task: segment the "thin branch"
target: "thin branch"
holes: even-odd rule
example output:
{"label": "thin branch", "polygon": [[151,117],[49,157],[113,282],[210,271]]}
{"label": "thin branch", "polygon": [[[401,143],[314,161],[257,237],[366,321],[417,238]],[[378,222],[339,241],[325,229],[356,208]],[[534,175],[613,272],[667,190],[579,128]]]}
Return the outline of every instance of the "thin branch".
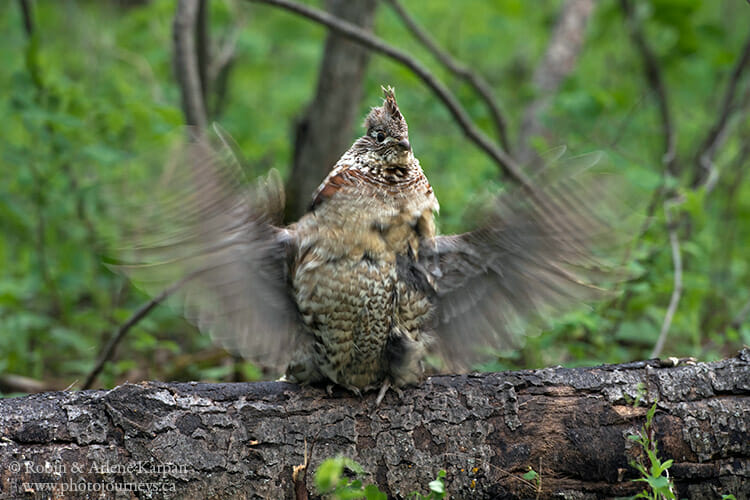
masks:
{"label": "thin branch", "polygon": [[[647,82],[651,91],[656,97],[662,123],[662,131],[664,139],[664,149],[661,160],[665,166],[666,172],[677,175],[676,146],[676,138],[667,94],[658,62],[646,40],[640,25],[638,24],[633,6],[630,0],[620,0],[621,6],[627,22],[631,38],[640,53]],[[639,231],[626,252],[624,262],[628,261],[634,249],[642,245],[642,238],[652,225],[654,219],[653,215],[665,196],[669,196],[670,191],[667,187],[666,179],[662,178],[660,183],[651,195],[646,211],[646,215]],[[634,295],[629,289],[618,302],[616,307],[623,312]],[[619,329],[622,320],[618,320],[611,330],[612,335]],[[661,331],[666,335],[665,324],[667,331],[672,318],[668,322],[666,317]],[[670,230],[670,240],[673,235]]]}
{"label": "thin branch", "polygon": [[210,62],[207,73],[208,82],[214,82],[219,78],[219,74],[223,71],[227,65],[231,64],[232,60],[236,57],[236,49],[239,38],[240,30],[234,27],[220,44],[218,50]]}
{"label": "thin branch", "polygon": [[[718,278],[729,275],[732,262],[732,257],[736,241],[736,234],[738,227],[742,225],[741,218],[735,216],[737,208],[735,204],[737,193],[742,185],[750,164],[750,133],[740,137],[742,146],[730,163],[725,167],[726,171],[734,174],[726,176],[725,189],[721,198],[723,204],[719,219],[721,223],[717,229],[717,234],[721,234],[723,243],[719,257],[716,261],[720,269],[719,273],[711,273],[712,277]],[[707,191],[713,186],[706,184]]]}
{"label": "thin branch", "polygon": [[405,53],[386,43],[379,38],[349,22],[343,21],[325,12],[305,6],[289,0],[247,0],[253,2],[267,4],[282,8],[307,18],[313,21],[326,26],[330,29],[374,51],[389,57],[407,67],[425,83],[445,105],[467,137],[473,142],[497,163],[503,173],[519,184],[528,192],[533,195],[538,194],[534,185],[518,164],[475,125],[466,111],[451,92],[428,70],[419,62]]}
{"label": "thin branch", "polygon": [[26,34],[29,38],[33,35],[34,31],[34,24],[33,19],[32,8],[30,0],[18,0],[19,6],[20,6],[24,23],[24,27]]}
{"label": "thin branch", "polygon": [[35,26],[33,4],[30,0],[18,0],[19,6],[21,10],[24,28],[27,39],[27,43],[25,49],[25,61],[26,67],[33,84],[39,92],[45,87],[41,77],[41,72],[39,62],[39,57],[37,51],[37,37],[35,37]]}
{"label": "thin branch", "polygon": [[197,27],[199,9],[201,0],[179,0],[177,6],[173,23],[173,38],[176,76],[181,90],[183,111],[188,125],[196,126],[202,130],[206,128],[208,122],[202,88],[195,34]]}
{"label": "thin branch", "polygon": [[454,58],[446,51],[442,49],[432,37],[416,21],[405,9],[399,0],[387,0],[409,30],[433,55],[436,59],[450,71],[460,78],[464,79],[480,96],[484,101],[489,111],[498,133],[499,140],[504,150],[510,153],[510,142],[508,137],[506,120],[489,83],[480,75],[474,72],[470,68]]}
{"label": "thin branch", "polygon": [[304,439],[304,457],[303,464],[299,465],[293,466],[292,478],[294,486],[295,496],[295,500],[309,500],[306,481],[310,463],[319,434],[319,431],[313,438],[308,450],[308,444],[306,436]]}
{"label": "thin branch", "polygon": [[542,133],[543,129],[541,118],[563,80],[573,71],[583,44],[586,26],[595,5],[595,0],[568,0],[562,7],[555,29],[547,46],[545,54],[541,62],[534,72],[533,82],[537,95],[533,101],[525,109],[519,137],[519,153],[518,157],[522,164],[533,161],[536,155],[530,145],[530,139]]}
{"label": "thin branch", "polygon": [[209,25],[208,18],[209,14],[208,9],[207,0],[199,0],[197,16],[195,23],[195,47],[199,79],[201,86],[201,93],[203,102],[205,103],[209,92],[210,84],[208,77],[208,68],[210,63],[209,46],[210,48],[209,37]]}
{"label": "thin branch", "polygon": [[644,95],[641,95],[634,104],[630,106],[624,117],[618,126],[613,138],[609,143],[609,148],[615,148],[625,134],[626,129],[629,127],[637,109],[642,103],[644,99]]}
{"label": "thin branch", "polygon": [[675,176],[678,174],[676,152],[676,132],[673,121],[667,92],[659,63],[653,51],[646,41],[645,36],[637,18],[633,5],[630,0],[620,0],[621,6],[625,15],[631,38],[639,52],[641,56],[646,79],[656,98],[661,119],[664,143],[662,161],[669,173]]}
{"label": "thin branch", "polygon": [[[322,57],[320,61],[314,95],[294,122],[292,139],[293,149],[291,170],[286,181],[287,202],[284,211],[284,220],[290,222],[299,218],[309,209],[309,193],[313,192],[339,158],[340,154],[348,148],[352,134],[355,129],[369,62],[373,56],[372,51],[329,29],[325,38]],[[349,22],[371,34],[379,4],[379,0],[327,0],[325,4],[328,14],[342,21]]]}
{"label": "thin branch", "polygon": [[101,372],[106,362],[111,359],[117,346],[125,336],[129,330],[148,314],[152,309],[165,300],[181,287],[184,283],[193,278],[198,273],[193,273],[178,281],[163,290],[161,293],[145,303],[128,318],[116,331],[102,351],[95,366],[88,375],[82,387],[82,390],[90,389],[98,376]]}
{"label": "thin branch", "polygon": [[221,42],[217,53],[213,56],[208,68],[208,82],[212,92],[210,115],[217,118],[223,110],[227,93],[229,74],[236,58],[236,48],[239,37],[240,29],[233,29],[225,39]]}
{"label": "thin branch", "polygon": [[740,55],[737,60],[730,76],[728,85],[723,97],[722,102],[716,122],[711,128],[696,155],[696,168],[693,179],[693,187],[697,187],[710,181],[715,175],[714,158],[717,150],[721,145],[725,138],[731,114],[739,106],[733,106],[737,88],[744,72],[750,64],[750,36],[749,36]]}
{"label": "thin branch", "polygon": [[670,201],[664,203],[664,208],[667,227],[668,228],[674,268],[674,282],[673,289],[668,308],[664,318],[659,336],[657,342],[650,355],[651,358],[656,358],[660,356],[667,338],[668,333],[682,294],[682,264],[681,253],[676,224],[673,224],[670,214]]}
{"label": "thin branch", "polygon": [[595,6],[595,0],[567,0],[561,10],[560,15],[553,33],[547,46],[545,54],[541,63],[536,69],[533,78],[534,85],[543,90],[550,91],[557,89],[562,81],[574,68],[582,46],[587,23]]}

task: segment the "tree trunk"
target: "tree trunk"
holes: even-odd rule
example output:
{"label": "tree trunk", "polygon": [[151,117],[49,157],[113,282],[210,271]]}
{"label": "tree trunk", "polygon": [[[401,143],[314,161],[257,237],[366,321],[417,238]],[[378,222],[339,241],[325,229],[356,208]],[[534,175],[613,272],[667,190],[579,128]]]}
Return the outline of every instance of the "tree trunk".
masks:
{"label": "tree trunk", "polygon": [[[533,164],[538,158],[531,144],[533,137],[544,134],[543,116],[565,78],[574,70],[583,45],[587,25],[597,0],[567,0],[561,8],[560,15],[541,62],[534,72],[533,83],[537,95],[524,111],[519,137],[518,160],[523,165]],[[536,165],[536,169],[542,165]]]}
{"label": "tree trunk", "polygon": [[[297,220],[308,208],[314,191],[352,141],[353,124],[358,115],[362,91],[362,84],[369,59],[369,52],[354,42],[331,32],[327,38],[319,74],[316,95],[296,125],[293,164],[287,187],[288,200],[286,207],[288,221]],[[327,0],[327,10],[336,17],[349,21],[370,30],[374,22],[377,0]]]}
{"label": "tree trunk", "polygon": [[[643,488],[629,462],[642,452],[628,437],[643,426],[648,402],[659,401],[653,423],[660,459],[675,459],[669,473],[676,483],[678,498],[713,499],[731,493],[739,498],[750,498],[750,349],[729,360],[665,368],[657,361],[574,369],[556,368],[515,372],[432,377],[419,386],[405,390],[401,398],[390,392],[378,409],[373,407],[374,393],[360,399],[342,391],[328,397],[324,390],[277,382],[222,384],[188,383],[157,383],[127,384],[108,391],[56,392],[0,401],[0,498],[20,498],[22,492],[57,487],[64,498],[93,498],[103,491],[111,498],[294,498],[293,467],[304,462],[305,449],[312,449],[310,472],[325,458],[342,454],[360,463],[372,481],[391,498],[405,498],[414,490],[423,492],[441,468],[447,471],[446,486],[451,498],[602,498],[631,495]],[[541,475],[541,489],[521,476],[531,467]],[[640,393],[645,401],[640,407],[631,403]]]}
{"label": "tree trunk", "polygon": [[194,126],[201,130],[207,128],[208,120],[205,104],[205,64],[207,48],[201,45],[207,42],[196,34],[200,33],[205,38],[205,18],[206,12],[204,0],[178,0],[173,23],[173,35],[174,67],[181,94],[182,108],[187,125]]}

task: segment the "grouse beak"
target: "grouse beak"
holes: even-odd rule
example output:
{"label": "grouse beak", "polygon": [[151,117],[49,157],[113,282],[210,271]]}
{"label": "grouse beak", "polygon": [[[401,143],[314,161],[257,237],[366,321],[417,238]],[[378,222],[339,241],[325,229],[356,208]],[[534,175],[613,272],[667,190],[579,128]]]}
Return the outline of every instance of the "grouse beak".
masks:
{"label": "grouse beak", "polygon": [[411,146],[408,140],[407,139],[403,139],[398,142],[398,146],[404,151],[411,151]]}

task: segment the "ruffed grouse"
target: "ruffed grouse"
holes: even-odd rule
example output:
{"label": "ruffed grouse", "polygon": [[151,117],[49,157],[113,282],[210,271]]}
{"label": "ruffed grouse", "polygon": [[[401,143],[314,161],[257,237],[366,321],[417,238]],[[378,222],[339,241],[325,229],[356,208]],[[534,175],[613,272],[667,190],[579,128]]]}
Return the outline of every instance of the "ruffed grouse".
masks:
{"label": "ruffed grouse", "polygon": [[309,211],[295,224],[280,228],[279,215],[283,209],[283,189],[276,175],[248,188],[237,165],[213,151],[206,140],[193,141],[187,159],[193,171],[188,184],[171,183],[172,199],[157,203],[158,240],[140,240],[134,257],[138,264],[119,267],[140,283],[159,289],[163,284],[182,280],[180,290],[187,317],[225,346],[249,358],[273,365],[287,360],[286,379],[298,383],[332,382],[357,393],[380,387],[379,401],[386,389],[417,382],[423,373],[422,361],[429,350],[440,355],[448,369],[463,369],[491,348],[513,347],[527,318],[569,301],[585,288],[569,266],[584,263],[602,226],[576,198],[582,188],[571,178],[538,177],[536,197],[521,188],[498,195],[480,228],[460,235],[436,236],[434,217],[439,203],[410,146],[407,126],[391,88],[387,88],[383,105],[372,109],[364,123],[366,131],[339,160],[314,195]]}

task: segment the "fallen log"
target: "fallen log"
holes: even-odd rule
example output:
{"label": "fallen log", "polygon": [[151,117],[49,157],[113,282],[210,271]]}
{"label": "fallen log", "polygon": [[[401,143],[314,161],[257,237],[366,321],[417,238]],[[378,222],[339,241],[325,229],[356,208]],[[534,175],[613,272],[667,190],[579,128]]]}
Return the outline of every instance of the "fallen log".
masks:
{"label": "fallen log", "polygon": [[[374,483],[391,498],[402,498],[425,488],[441,469],[447,472],[445,483],[450,498],[606,498],[631,495],[645,488],[631,462],[644,454],[642,448],[627,437],[643,427],[649,405],[658,402],[652,424],[660,458],[675,460],[669,470],[678,498],[702,499],[734,494],[737,499],[750,498],[750,350],[744,349],[735,359],[670,367],[657,360],[586,368],[549,368],[540,370],[431,377],[418,387],[406,389],[401,397],[391,392],[376,409],[373,394],[360,398],[342,391],[328,396],[324,390],[278,382],[220,384],[151,382],[123,385],[108,391],[54,392],[0,400],[0,498],[295,498],[293,468],[305,463],[305,450],[313,449],[309,470],[314,471],[324,458],[343,454],[361,464],[366,474],[362,481]],[[531,467],[538,475],[539,481],[522,477]],[[306,489],[315,497],[311,471]]]}

